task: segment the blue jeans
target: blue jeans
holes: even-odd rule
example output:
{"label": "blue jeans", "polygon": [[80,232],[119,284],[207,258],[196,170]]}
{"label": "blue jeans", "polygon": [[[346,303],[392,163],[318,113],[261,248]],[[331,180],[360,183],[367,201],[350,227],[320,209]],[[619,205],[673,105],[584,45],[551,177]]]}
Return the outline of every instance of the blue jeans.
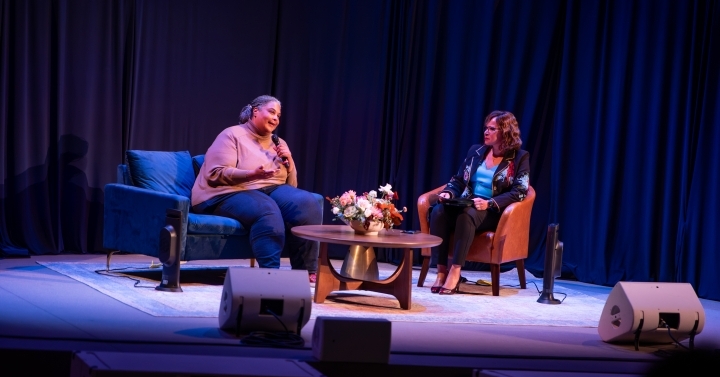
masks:
{"label": "blue jeans", "polygon": [[207,213],[237,219],[249,232],[250,243],[257,262],[261,268],[279,268],[282,251],[286,249],[293,269],[304,269],[316,273],[319,248],[319,242],[301,239],[290,232],[291,228],[298,225],[320,225],[322,217],[322,209],[313,193],[285,184],[255,190],[242,191],[214,198],[193,207],[196,212]]}

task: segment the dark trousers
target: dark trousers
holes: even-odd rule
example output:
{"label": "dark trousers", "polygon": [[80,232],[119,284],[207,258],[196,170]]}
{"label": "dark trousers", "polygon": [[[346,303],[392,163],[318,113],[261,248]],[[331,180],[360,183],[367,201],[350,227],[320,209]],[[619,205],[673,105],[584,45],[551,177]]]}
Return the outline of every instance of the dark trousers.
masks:
{"label": "dark trousers", "polygon": [[450,247],[449,243],[450,237],[454,233],[454,240],[452,264],[463,266],[471,244],[476,233],[495,230],[499,222],[500,217],[499,213],[478,210],[473,207],[463,208],[451,207],[440,204],[436,204],[432,209],[430,216],[430,233],[443,239],[441,244],[431,249],[431,264],[448,266],[448,259]]}
{"label": "dark trousers", "polygon": [[317,200],[310,192],[284,184],[256,190],[243,191],[214,198],[193,207],[195,212],[212,214],[237,219],[249,232],[250,243],[256,259],[261,268],[279,268],[282,251],[287,249],[292,269],[304,269],[316,273],[319,248],[319,242],[306,240],[293,235],[289,230],[296,225],[319,225],[323,216]]}

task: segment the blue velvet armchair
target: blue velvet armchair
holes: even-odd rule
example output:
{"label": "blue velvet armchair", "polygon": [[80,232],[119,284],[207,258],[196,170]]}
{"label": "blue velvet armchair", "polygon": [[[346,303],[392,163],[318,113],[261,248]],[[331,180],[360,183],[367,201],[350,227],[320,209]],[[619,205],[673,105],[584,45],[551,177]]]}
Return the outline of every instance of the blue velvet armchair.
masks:
{"label": "blue velvet armchair", "polygon": [[[204,155],[191,157],[188,151],[175,152],[128,150],[126,154],[126,164],[119,164],[117,170],[117,182],[105,185],[104,222],[104,232],[103,245],[108,251],[107,264],[109,269],[111,255],[115,252],[120,251],[158,257],[160,245],[160,231],[165,225],[167,208],[182,211],[182,226],[178,235],[180,246],[180,260],[245,259],[254,259],[248,236],[248,231],[236,220],[220,216],[192,213],[190,201],[191,191],[197,174],[204,161]],[[318,205],[322,208],[324,200],[320,194],[314,194],[318,199]],[[288,255],[287,251],[283,251],[284,256]],[[290,235],[290,229],[285,230]]]}

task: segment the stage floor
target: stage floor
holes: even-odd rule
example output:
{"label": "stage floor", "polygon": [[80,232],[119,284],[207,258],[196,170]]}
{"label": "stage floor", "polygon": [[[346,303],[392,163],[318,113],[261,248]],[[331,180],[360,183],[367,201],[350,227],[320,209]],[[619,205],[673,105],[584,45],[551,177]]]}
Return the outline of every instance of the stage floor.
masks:
{"label": "stage floor", "polygon": [[[0,259],[0,350],[7,361],[0,366],[0,375],[19,372],[37,372],[46,375],[69,376],[72,356],[79,351],[94,353],[98,360],[122,359],[125,354],[137,363],[147,363],[147,370],[162,374],[174,361],[207,359],[206,375],[283,375],[277,360],[292,360],[307,364],[314,371],[330,376],[346,376],[391,373],[395,375],[476,375],[541,376],[550,371],[554,375],[643,375],[648,368],[665,360],[667,355],[678,349],[672,345],[641,345],[639,352],[631,345],[618,345],[601,342],[596,328],[579,327],[513,326],[440,323],[393,322],[390,365],[341,365],[316,362],[312,357],[311,341],[314,321],[307,323],[301,334],[306,341],[304,349],[286,349],[243,346],[233,337],[217,338],[217,318],[179,318],[155,317],[124,304],[73,279],[37,264],[38,261],[68,261],[105,263],[105,255],[62,255]],[[705,329],[695,338],[695,347],[720,352],[720,302],[701,299],[706,315]],[[220,357],[257,360],[264,365],[262,374],[253,374],[240,369],[218,370],[224,363],[211,361]],[[563,280],[563,285],[605,301],[611,288]],[[112,262],[149,262],[149,257],[134,255],[114,255]],[[248,265],[248,260],[231,261],[238,265]],[[137,370],[143,370],[144,365],[136,365]],[[155,357],[141,358],[141,354]],[[113,368],[108,361],[106,368]]]}

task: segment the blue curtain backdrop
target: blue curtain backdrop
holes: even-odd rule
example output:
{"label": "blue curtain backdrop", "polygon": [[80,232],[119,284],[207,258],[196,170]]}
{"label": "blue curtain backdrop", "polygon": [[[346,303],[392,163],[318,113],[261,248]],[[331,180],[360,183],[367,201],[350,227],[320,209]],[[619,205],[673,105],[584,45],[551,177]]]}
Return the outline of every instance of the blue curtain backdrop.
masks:
{"label": "blue curtain backdrop", "polygon": [[[398,204],[411,209],[401,228],[419,229],[415,203],[417,196],[448,181],[471,144],[480,141],[484,116],[493,109],[511,110],[518,116],[526,150],[531,153],[531,183],[537,191],[531,226],[531,249],[526,268],[542,274],[546,225],[557,221],[565,247],[564,270],[582,281],[610,286],[620,280],[691,282],[700,297],[720,300],[718,236],[720,204],[716,194],[720,172],[720,5],[718,1],[641,0],[635,1],[551,0],[383,1],[93,0],[0,0],[0,248],[4,256],[101,252],[103,187],[115,179],[115,168],[127,149],[188,150],[193,154],[203,154],[220,130],[237,122],[238,111],[256,95],[271,93],[283,101],[283,120],[278,132],[288,141],[299,168],[300,187],[332,197],[348,190],[367,191],[390,182],[401,196]],[[397,253],[386,249],[381,257],[392,262]],[[331,224],[332,216],[327,207],[324,221]]]}

